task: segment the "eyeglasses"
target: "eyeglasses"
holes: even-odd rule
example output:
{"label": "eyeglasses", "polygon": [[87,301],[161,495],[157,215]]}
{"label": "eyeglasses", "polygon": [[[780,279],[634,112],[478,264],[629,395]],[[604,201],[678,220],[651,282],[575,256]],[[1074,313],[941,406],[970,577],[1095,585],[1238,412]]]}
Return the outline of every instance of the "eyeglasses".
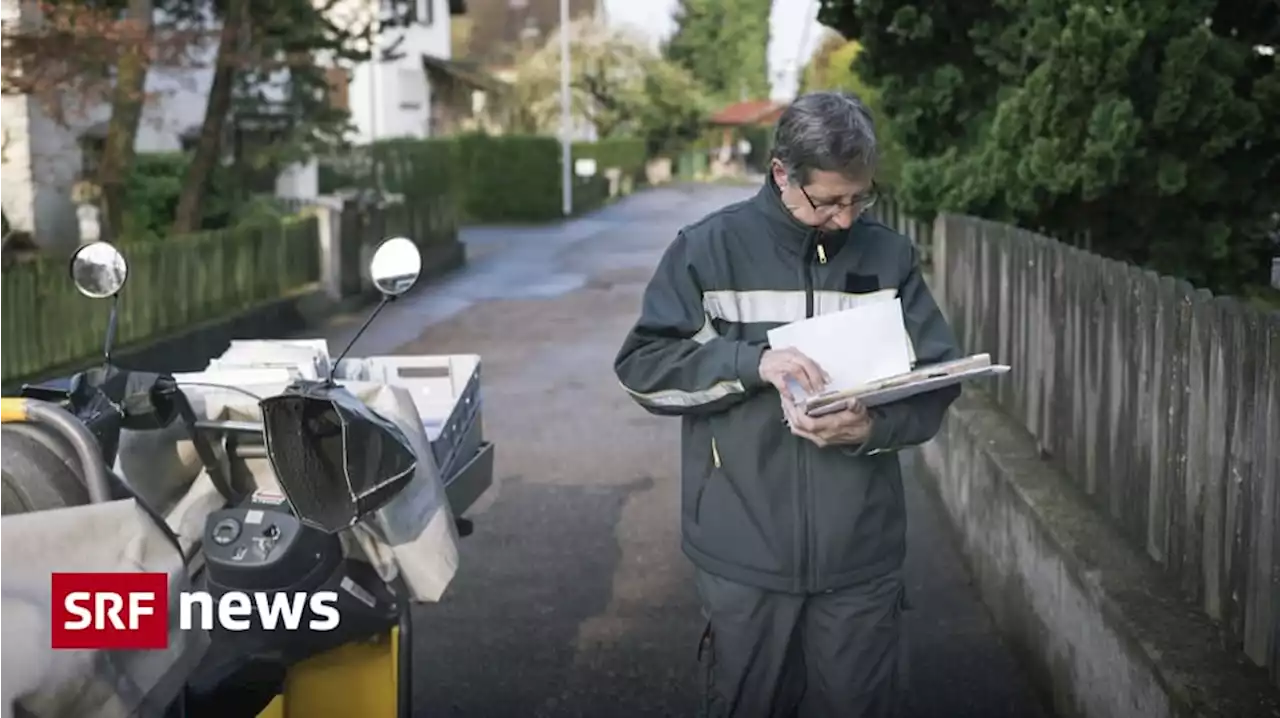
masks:
{"label": "eyeglasses", "polygon": [[878,198],[878,194],[874,186],[868,191],[856,196],[849,202],[825,202],[821,204],[816,203],[803,186],[798,186],[801,192],[816,213],[823,215],[834,215],[848,208],[853,208],[856,214],[860,214],[873,206]]}

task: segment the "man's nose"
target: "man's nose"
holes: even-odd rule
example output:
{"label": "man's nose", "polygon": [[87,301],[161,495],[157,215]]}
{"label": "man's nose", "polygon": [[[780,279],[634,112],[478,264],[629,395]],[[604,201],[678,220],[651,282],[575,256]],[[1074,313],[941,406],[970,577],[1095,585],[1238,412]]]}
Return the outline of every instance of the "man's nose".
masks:
{"label": "man's nose", "polygon": [[832,218],[833,223],[841,229],[848,229],[853,223],[856,217],[856,213],[853,207],[841,207],[837,213]]}

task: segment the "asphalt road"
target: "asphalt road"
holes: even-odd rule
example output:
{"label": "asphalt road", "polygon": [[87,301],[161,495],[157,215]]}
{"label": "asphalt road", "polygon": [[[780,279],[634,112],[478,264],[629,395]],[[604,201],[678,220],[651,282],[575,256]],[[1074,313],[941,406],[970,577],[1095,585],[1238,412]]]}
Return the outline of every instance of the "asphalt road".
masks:
{"label": "asphalt road", "polygon": [[[469,266],[391,306],[358,343],[353,353],[480,353],[485,435],[496,444],[496,486],[469,512],[477,531],[462,541],[460,572],[441,604],[424,607],[415,617],[415,707],[417,716],[513,717],[518,716],[695,716],[700,686],[694,650],[702,627],[689,564],[679,549],[678,420],[652,417],[630,402],[612,374],[612,359],[636,314],[644,284],[676,229],[754,190],[722,186],[686,186],[645,192],[585,218],[552,227],[466,229]],[[908,612],[914,713],[919,718],[1025,718],[1044,716],[1017,661],[1002,644],[970,581],[941,512],[913,479],[908,479],[909,582],[914,610]],[[361,316],[348,316],[323,332],[334,346],[353,333]]]}

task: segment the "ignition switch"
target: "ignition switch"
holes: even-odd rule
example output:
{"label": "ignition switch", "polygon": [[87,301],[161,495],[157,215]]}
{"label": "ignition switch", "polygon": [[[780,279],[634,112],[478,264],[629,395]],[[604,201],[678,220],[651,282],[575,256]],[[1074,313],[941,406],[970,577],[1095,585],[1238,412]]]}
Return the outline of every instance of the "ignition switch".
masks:
{"label": "ignition switch", "polygon": [[241,532],[241,526],[240,522],[233,518],[224,518],[217,523],[212,531],[213,540],[216,544],[225,546],[234,542],[239,536]]}

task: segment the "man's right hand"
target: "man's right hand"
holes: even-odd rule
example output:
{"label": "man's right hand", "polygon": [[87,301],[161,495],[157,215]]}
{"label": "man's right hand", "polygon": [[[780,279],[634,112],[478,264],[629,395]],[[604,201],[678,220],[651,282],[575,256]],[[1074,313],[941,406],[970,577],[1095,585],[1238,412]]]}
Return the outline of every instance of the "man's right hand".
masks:
{"label": "man's right hand", "polygon": [[762,379],[775,387],[785,397],[793,399],[786,381],[788,376],[796,380],[809,395],[820,393],[831,378],[812,360],[794,348],[768,349],[762,354],[759,367],[759,374]]}

